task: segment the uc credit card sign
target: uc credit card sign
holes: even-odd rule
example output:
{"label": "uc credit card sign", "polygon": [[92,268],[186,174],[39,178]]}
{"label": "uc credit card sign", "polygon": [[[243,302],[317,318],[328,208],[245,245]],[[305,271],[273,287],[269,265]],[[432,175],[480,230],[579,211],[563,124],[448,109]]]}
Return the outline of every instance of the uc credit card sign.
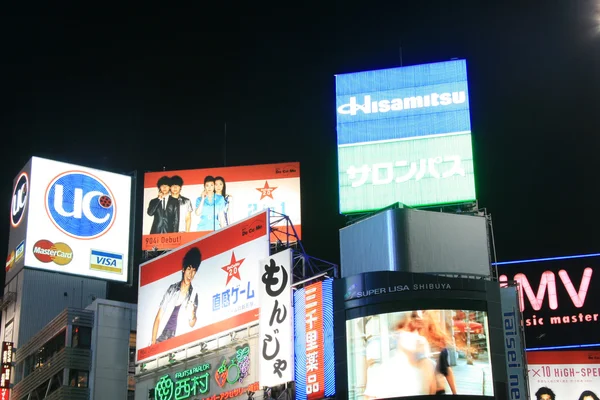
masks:
{"label": "uc credit card sign", "polygon": [[25,247],[25,266],[59,272],[127,282],[128,274],[131,192],[131,178],[127,176],[75,165],[34,157],[31,161],[31,171],[28,214]]}
{"label": "uc credit card sign", "polygon": [[465,59],[445,62],[373,71],[336,75],[336,106],[341,213],[347,213],[376,210],[397,202],[412,206],[457,203],[474,200],[475,196],[467,72]]}

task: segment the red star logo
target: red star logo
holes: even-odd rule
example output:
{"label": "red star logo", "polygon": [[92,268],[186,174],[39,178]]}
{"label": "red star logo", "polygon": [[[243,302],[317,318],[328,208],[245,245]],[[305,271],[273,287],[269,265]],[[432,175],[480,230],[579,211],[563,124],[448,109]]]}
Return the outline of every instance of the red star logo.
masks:
{"label": "red star logo", "polygon": [[239,269],[245,258],[238,260],[236,260],[234,252],[232,252],[232,254],[230,264],[220,268],[227,273],[227,277],[226,286],[230,281],[233,277],[235,277],[241,281],[240,273]]}
{"label": "red star logo", "polygon": [[269,187],[268,181],[265,181],[264,187],[262,188],[256,188],[256,190],[261,192],[261,196],[260,200],[261,200],[266,197],[271,197],[269,198],[274,199],[273,196],[273,191],[278,188],[276,187]]}

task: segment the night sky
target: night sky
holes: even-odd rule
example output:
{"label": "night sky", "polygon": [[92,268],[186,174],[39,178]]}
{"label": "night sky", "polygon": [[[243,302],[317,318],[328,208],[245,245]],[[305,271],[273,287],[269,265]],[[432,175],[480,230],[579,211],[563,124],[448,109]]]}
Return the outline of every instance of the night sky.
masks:
{"label": "night sky", "polygon": [[226,14],[211,15],[207,9],[178,9],[150,14],[150,10],[114,11],[110,19],[73,10],[67,12],[40,10],[38,15],[2,13],[0,128],[4,138],[0,209],[0,242],[8,243],[10,197],[14,177],[32,155],[117,172],[152,171],[299,161],[301,165],[303,243],[309,255],[339,263],[338,229],[346,224],[338,209],[334,74],[466,58],[468,71],[478,205],[492,214],[498,261],[600,252],[598,189],[600,134],[600,3],[594,0],[501,2],[406,2],[393,6],[368,2],[342,2],[312,10],[257,9],[237,10],[232,3]]}

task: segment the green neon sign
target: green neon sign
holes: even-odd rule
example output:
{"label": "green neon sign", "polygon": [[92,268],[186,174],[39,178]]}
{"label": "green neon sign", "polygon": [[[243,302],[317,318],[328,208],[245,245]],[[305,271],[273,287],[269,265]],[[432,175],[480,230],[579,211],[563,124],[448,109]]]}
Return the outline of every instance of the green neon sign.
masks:
{"label": "green neon sign", "polygon": [[210,371],[211,365],[207,363],[176,373],[173,380],[169,375],[165,375],[160,378],[155,387],[155,395],[157,400],[184,400],[199,394],[207,394],[210,390]]}
{"label": "green neon sign", "polygon": [[341,214],[377,210],[398,202],[411,206],[420,206],[466,202],[476,200],[471,133],[463,133],[429,137],[421,137],[409,139],[338,146],[338,167],[340,190],[340,210]]}

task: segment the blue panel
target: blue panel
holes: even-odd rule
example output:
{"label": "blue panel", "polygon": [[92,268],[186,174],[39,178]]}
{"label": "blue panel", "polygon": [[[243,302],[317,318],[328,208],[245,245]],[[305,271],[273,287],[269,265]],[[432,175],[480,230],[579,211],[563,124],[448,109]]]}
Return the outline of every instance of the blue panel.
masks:
{"label": "blue panel", "polygon": [[329,279],[322,282],[323,310],[324,344],[324,357],[325,365],[324,374],[325,386],[324,393],[326,397],[334,396],[336,392],[335,381],[335,365],[334,342],[333,300],[333,279]]}
{"label": "blue panel", "polygon": [[336,75],[336,95],[349,95],[364,92],[375,91],[432,85],[467,80],[466,60],[453,60],[453,61],[425,64],[403,67]]}
{"label": "blue panel", "polygon": [[304,288],[294,291],[294,340],[295,360],[294,360],[296,391],[296,400],[304,400],[307,398],[306,393],[306,333],[305,310],[305,292]]}
{"label": "blue panel", "polygon": [[466,66],[466,60],[446,62],[340,75],[336,76],[336,105],[338,144],[344,144],[458,132],[470,132],[469,99]]}
{"label": "blue panel", "polygon": [[337,129],[338,145],[396,139],[460,132],[470,132],[470,115],[468,110],[442,112],[434,114],[426,114],[394,118],[382,119],[371,121],[362,121],[354,123],[338,124]]}

